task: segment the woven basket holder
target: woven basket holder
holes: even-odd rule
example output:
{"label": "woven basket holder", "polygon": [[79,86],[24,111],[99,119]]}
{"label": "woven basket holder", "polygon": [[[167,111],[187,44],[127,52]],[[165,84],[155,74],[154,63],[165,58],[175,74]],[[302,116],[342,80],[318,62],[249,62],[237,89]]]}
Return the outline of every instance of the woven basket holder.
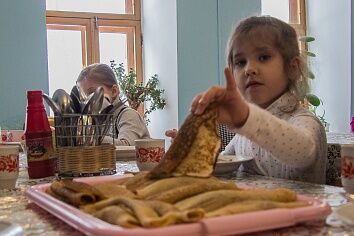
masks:
{"label": "woven basket holder", "polygon": [[65,147],[57,147],[58,159],[58,174],[70,172],[80,174],[96,174],[106,170],[115,171],[116,169],[115,150],[115,146],[112,144],[104,144],[97,146],[87,146]]}

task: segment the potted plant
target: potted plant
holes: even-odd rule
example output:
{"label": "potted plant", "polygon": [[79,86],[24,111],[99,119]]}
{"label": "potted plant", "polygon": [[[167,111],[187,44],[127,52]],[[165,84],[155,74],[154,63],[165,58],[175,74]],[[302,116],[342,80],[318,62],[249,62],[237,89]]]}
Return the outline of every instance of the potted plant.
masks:
{"label": "potted plant", "polygon": [[158,86],[159,82],[157,73],[150,78],[146,81],[145,85],[141,82],[137,82],[136,77],[136,73],[131,67],[127,75],[123,63],[121,63],[118,65],[113,61],[111,61],[111,66],[116,76],[118,84],[120,88],[121,92],[124,96],[130,107],[136,110],[140,107],[141,104],[148,102],[149,106],[145,108],[143,117],[148,124],[150,121],[148,117],[149,114],[158,109],[162,109],[166,106],[166,101],[163,96],[165,91],[164,89],[159,89]]}
{"label": "potted plant", "polygon": [[[311,110],[315,116],[316,115],[324,126],[326,131],[328,132],[329,130],[329,124],[326,120],[324,116],[325,116],[325,110],[322,111],[324,112],[320,115],[317,110],[322,104],[323,106],[323,101],[316,95],[311,93],[307,93],[306,95],[306,99],[309,105],[310,112]],[[304,36],[299,38],[299,41],[304,43],[307,44],[311,42],[315,41],[315,38],[310,36]],[[308,57],[316,57],[316,54],[307,50],[302,50],[302,54]],[[309,68],[308,73],[308,78],[313,79],[315,79],[315,75]]]}

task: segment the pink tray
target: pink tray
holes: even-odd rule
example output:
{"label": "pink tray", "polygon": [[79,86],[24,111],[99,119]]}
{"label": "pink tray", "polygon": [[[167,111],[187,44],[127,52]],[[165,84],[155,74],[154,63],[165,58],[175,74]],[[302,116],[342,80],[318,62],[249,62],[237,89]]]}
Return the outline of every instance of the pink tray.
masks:
{"label": "pink tray", "polygon": [[[301,195],[297,196],[298,200],[309,202],[311,205],[307,207],[292,209],[276,209],[254,212],[204,219],[196,223],[182,224],[152,229],[136,228],[138,229],[128,229],[113,225],[100,220],[50,196],[43,191],[51,185],[49,183],[33,186],[26,190],[25,195],[35,203],[44,209],[81,232],[87,235],[104,235],[127,236],[137,236],[142,235],[146,236],[165,235],[178,235],[182,236],[187,235],[225,235],[247,233],[291,226],[301,222],[324,218],[331,213],[331,207],[326,203],[322,203],[318,198],[312,198]],[[89,184],[123,178],[128,176],[102,176],[98,177],[90,177],[77,179],[77,181],[81,181]]]}

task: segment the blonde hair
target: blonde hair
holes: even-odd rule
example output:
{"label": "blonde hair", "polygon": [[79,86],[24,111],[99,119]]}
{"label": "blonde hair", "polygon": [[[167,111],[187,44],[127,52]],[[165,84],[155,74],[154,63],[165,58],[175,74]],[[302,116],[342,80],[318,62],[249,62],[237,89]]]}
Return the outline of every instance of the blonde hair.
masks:
{"label": "blonde hair", "polygon": [[83,69],[80,73],[78,77],[76,82],[80,82],[84,80],[84,79],[97,82],[109,88],[110,88],[114,85],[118,85],[117,80],[113,71],[109,66],[105,64],[96,63],[88,66]]}
{"label": "blonde hair", "polygon": [[[238,44],[238,40],[243,37],[250,37],[251,39],[260,40],[264,39],[269,41],[270,40],[273,45],[279,52],[281,54],[284,61],[284,69],[289,79],[288,90],[296,95],[301,102],[304,98],[309,89],[308,74],[307,66],[300,54],[299,46],[296,31],[288,24],[276,18],[269,16],[254,16],[245,19],[239,23],[230,36],[226,53],[228,66],[234,71],[235,66],[234,55],[234,50]],[[294,58],[298,59],[299,64],[296,71],[292,68],[291,63]]]}

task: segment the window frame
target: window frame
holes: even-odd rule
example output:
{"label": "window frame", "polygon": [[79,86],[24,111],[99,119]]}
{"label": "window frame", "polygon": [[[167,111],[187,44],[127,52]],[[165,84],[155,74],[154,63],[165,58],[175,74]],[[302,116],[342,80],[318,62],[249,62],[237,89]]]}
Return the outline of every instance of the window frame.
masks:
{"label": "window frame", "polygon": [[[305,36],[307,35],[307,31],[306,12],[306,4],[305,0],[289,0],[289,24],[296,30],[297,34],[298,37]],[[300,42],[300,46],[299,44],[301,50],[307,50],[307,45],[303,43]]]}
{"label": "window frame", "polygon": [[119,32],[119,29],[113,27],[132,27],[132,30],[126,30],[127,39],[127,53],[128,61],[127,68],[134,68],[137,76],[137,82],[142,82],[142,44],[141,21],[141,0],[125,0],[126,4],[126,12],[131,14],[96,13],[92,12],[55,11],[49,10],[46,11],[46,21],[47,29],[54,29],[58,30],[71,29],[78,29],[81,27],[86,27],[86,32],[81,29],[82,37],[82,55],[83,67],[87,66],[87,65],[99,62],[99,40],[100,26],[107,32],[107,28],[112,27],[113,32]]}

